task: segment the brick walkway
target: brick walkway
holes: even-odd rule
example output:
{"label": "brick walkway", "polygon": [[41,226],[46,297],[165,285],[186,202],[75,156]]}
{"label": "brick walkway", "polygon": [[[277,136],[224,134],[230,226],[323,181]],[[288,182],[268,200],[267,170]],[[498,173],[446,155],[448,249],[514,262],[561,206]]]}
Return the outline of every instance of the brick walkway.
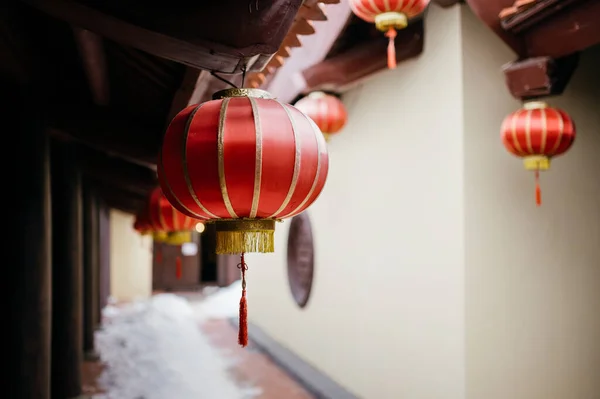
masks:
{"label": "brick walkway", "polygon": [[223,350],[237,362],[233,370],[233,376],[242,387],[248,385],[259,388],[262,392],[256,399],[316,399],[312,395],[275,364],[250,341],[246,348],[241,348],[237,343],[237,329],[225,320],[215,320],[204,323],[201,327],[215,347]]}
{"label": "brick walkway", "polygon": [[[221,350],[236,361],[232,371],[233,376],[240,386],[249,386],[257,388],[261,393],[254,399],[316,399],[281,369],[255,346],[251,341],[247,348],[241,348],[237,343],[237,329],[225,320],[213,320],[205,323],[200,327],[216,348]],[[90,395],[102,393],[96,381],[102,372],[103,366],[99,361],[85,361],[82,366],[83,388],[83,394]]]}

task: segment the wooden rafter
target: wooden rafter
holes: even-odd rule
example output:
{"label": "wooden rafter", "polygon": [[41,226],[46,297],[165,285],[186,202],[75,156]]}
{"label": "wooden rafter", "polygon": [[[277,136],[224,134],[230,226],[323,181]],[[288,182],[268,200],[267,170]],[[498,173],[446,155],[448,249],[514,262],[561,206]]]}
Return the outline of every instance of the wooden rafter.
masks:
{"label": "wooden rafter", "polygon": [[103,41],[102,37],[88,30],[82,29],[77,27],[73,27],[74,36],[79,49],[83,65],[88,81],[93,100],[96,105],[105,106],[109,105],[109,82],[106,63],[105,54],[103,47]]}
{"label": "wooden rafter", "polygon": [[[370,75],[387,68],[386,52],[388,41],[382,36],[359,44],[342,53],[327,59],[298,73],[294,80],[302,86],[302,92],[306,93],[315,90],[343,91]],[[423,20],[418,20],[407,28],[399,32],[396,40],[397,60],[402,61],[417,56],[423,51],[424,39],[424,31]]]}
{"label": "wooden rafter", "polygon": [[220,71],[226,73],[233,73],[241,71],[242,66],[247,64],[248,68],[263,68],[259,61],[265,61],[259,57],[241,57],[209,50],[205,47],[131,24],[120,19],[72,1],[60,0],[21,0],[26,3],[52,16],[84,29],[88,30],[114,41],[141,50],[159,57],[175,61],[194,68]]}

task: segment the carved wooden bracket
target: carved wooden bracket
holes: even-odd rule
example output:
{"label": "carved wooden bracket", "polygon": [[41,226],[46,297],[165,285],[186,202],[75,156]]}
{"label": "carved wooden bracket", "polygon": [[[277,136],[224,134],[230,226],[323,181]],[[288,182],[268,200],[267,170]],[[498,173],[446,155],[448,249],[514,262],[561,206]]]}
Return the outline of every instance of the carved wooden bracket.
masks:
{"label": "carved wooden bracket", "polygon": [[558,59],[554,59],[549,57],[536,57],[510,63],[503,67],[507,86],[511,94],[516,98],[524,100],[562,94],[565,88],[573,74],[578,64],[579,54],[575,54]]}

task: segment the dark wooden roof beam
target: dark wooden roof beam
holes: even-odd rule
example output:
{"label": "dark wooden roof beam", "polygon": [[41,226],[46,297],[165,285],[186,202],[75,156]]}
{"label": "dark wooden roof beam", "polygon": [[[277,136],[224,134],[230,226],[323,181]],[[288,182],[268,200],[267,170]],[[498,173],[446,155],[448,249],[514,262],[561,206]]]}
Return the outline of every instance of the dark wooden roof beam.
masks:
{"label": "dark wooden roof beam", "polygon": [[104,50],[102,37],[88,30],[75,27],[73,29],[75,40],[78,46],[81,59],[88,81],[93,100],[96,105],[103,106],[109,105],[109,81]]}
{"label": "dark wooden roof beam", "polygon": [[155,171],[147,167],[126,161],[119,157],[111,156],[101,152],[81,146],[78,152],[79,158],[79,162],[85,175],[92,177],[97,180],[113,186],[122,190],[144,196],[157,186],[158,183]]}
{"label": "dark wooden roof beam", "polygon": [[[306,93],[316,90],[325,90],[337,92],[343,91],[370,75],[387,68],[387,61],[386,52],[388,41],[385,37],[379,37],[370,41],[363,42],[340,54],[327,59],[300,72],[293,80],[304,82],[301,92]],[[423,21],[420,20],[399,32],[395,42],[398,62],[420,55],[423,51],[424,35]]]}
{"label": "dark wooden roof beam", "polygon": [[234,73],[241,72],[242,66],[247,65],[250,70],[261,70],[271,56],[261,54],[245,57],[219,52],[197,44],[137,26],[112,16],[72,1],[60,0],[21,0],[26,3],[54,17],[67,22],[72,25],[90,31],[121,44],[135,48],[156,56],[178,62],[194,68],[218,71],[225,73]]}
{"label": "dark wooden roof beam", "polygon": [[52,135],[67,137],[99,150],[126,158],[145,165],[155,167],[163,133],[163,127],[147,126],[135,121],[130,120],[127,116],[115,113],[100,107],[92,108],[69,105],[47,107],[46,123]]}

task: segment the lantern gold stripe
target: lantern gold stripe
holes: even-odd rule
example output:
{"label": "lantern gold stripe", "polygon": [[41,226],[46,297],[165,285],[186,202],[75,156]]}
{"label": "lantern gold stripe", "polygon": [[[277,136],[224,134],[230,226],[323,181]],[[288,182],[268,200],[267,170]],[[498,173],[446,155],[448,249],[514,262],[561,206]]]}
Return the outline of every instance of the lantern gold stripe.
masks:
{"label": "lantern gold stripe", "polygon": [[213,218],[219,218],[217,216],[207,210],[204,206],[199,200],[195,192],[190,179],[189,175],[187,157],[187,144],[189,133],[189,129],[192,122],[196,114],[202,106],[201,103],[191,114],[188,119],[184,132],[184,136],[182,142],[182,163],[183,175],[189,192],[193,199],[200,209],[208,215]]}
{"label": "lantern gold stripe", "polygon": [[359,3],[352,3],[356,6],[355,13],[360,16],[361,14],[365,19],[369,20],[373,20],[373,12],[368,10],[362,2],[357,2]]}
{"label": "lantern gold stripe", "polygon": [[549,153],[549,155],[554,155],[559,147],[561,143],[564,130],[564,121],[562,116],[560,112],[553,110],[558,116],[560,122],[559,127],[559,132],[558,137],[554,140],[556,140],[554,145],[552,149]]}
{"label": "lantern gold stripe", "polygon": [[180,229],[180,227],[178,221],[177,214],[175,208],[171,206],[172,215],[173,221],[173,227],[176,231]]}
{"label": "lantern gold stripe", "polygon": [[534,151],[533,151],[531,139],[531,118],[533,110],[527,110],[525,129],[526,128],[525,132],[526,134],[526,143],[529,154],[533,154]]}
{"label": "lantern gold stripe", "polygon": [[249,217],[252,218],[256,218],[260,196],[261,181],[262,175],[262,131],[258,109],[258,108],[255,98],[249,97],[255,125],[256,143],[255,172],[254,187],[251,211]]}
{"label": "lantern gold stripe", "polygon": [[[199,215],[195,212],[191,211],[188,207],[184,205],[174,193],[169,182],[167,178],[163,179],[163,180],[165,187],[169,192],[172,198],[173,198],[177,201],[178,205],[197,218],[202,219],[209,219],[205,216]],[[161,170],[162,175],[164,176],[165,174],[163,161],[162,156],[162,150],[159,154],[158,166]]]}
{"label": "lantern gold stripe", "polygon": [[524,151],[521,147],[517,137],[517,122],[519,117],[522,111],[518,111],[512,115],[511,127],[511,131],[513,143],[514,148],[517,150],[519,154],[524,155]]}
{"label": "lantern gold stripe", "polygon": [[384,6],[386,10],[390,10],[391,9],[389,0],[384,0]]}
{"label": "lantern gold stripe", "polygon": [[301,145],[300,136],[298,135],[296,123],[287,106],[283,104],[278,101],[276,101],[286,112],[291,124],[292,128],[292,132],[294,137],[295,149],[295,153],[293,174],[289,189],[287,194],[283,202],[277,211],[272,214],[270,217],[271,219],[283,211],[288,205],[295,191],[298,180],[300,170],[301,154]]}
{"label": "lantern gold stripe", "polygon": [[322,135],[319,129],[313,121],[309,117],[304,114],[302,114],[309,122],[313,130],[315,139],[316,139],[318,156],[317,161],[317,170],[314,178],[313,183],[308,193],[302,202],[293,211],[289,213],[287,217],[294,214],[303,207],[310,198],[314,192],[319,180],[321,169],[321,140],[323,140]]}
{"label": "lantern gold stripe", "polygon": [[540,109],[541,114],[542,118],[541,117],[542,125],[542,136],[540,150],[541,153],[545,153],[547,138],[547,118],[546,109]]}
{"label": "lantern gold stripe", "polygon": [[218,156],[218,172],[221,192],[223,201],[227,210],[230,215],[230,217],[236,219],[238,217],[233,208],[228,194],[224,166],[224,131],[226,119],[226,112],[231,98],[225,98],[222,102],[219,119],[217,144]]}
{"label": "lantern gold stripe", "polygon": [[159,197],[158,206],[158,210],[159,222],[163,230],[166,231],[168,230],[165,222],[163,212],[162,213],[162,208],[160,205],[160,199]]}
{"label": "lantern gold stripe", "polygon": [[376,4],[375,0],[368,0],[370,5],[371,5],[373,11],[377,13],[383,13],[384,11],[379,9],[378,5]]}

